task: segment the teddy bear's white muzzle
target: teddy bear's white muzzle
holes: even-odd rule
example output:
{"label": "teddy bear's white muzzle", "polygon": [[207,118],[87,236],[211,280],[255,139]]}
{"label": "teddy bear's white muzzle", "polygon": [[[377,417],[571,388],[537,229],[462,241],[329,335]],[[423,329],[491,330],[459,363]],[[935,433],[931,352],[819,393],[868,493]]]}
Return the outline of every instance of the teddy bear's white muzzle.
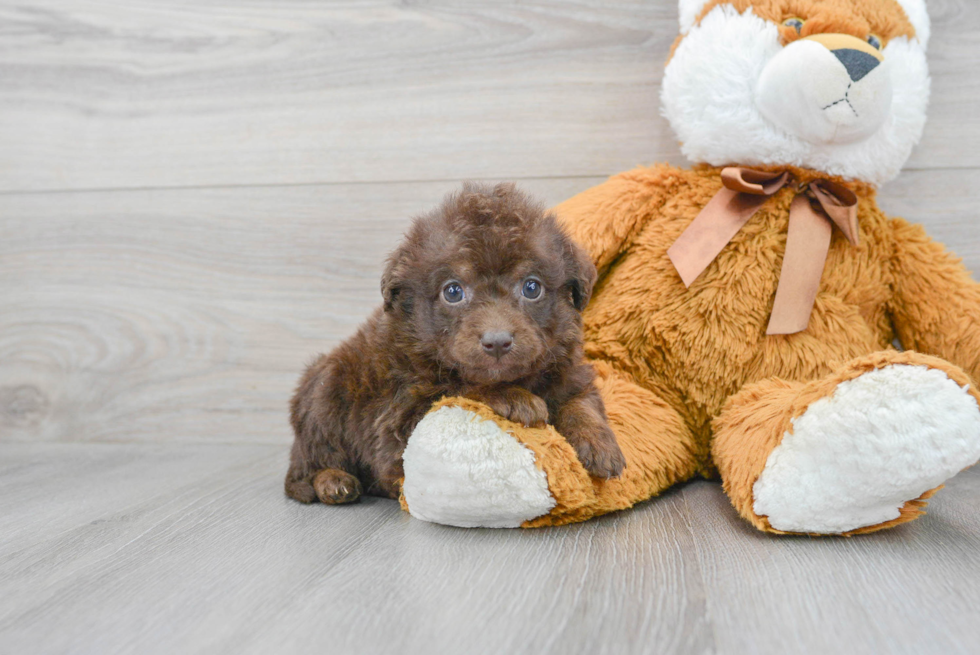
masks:
{"label": "teddy bear's white muzzle", "polygon": [[[790,134],[814,144],[842,144],[863,141],[880,129],[889,113],[893,93],[887,61],[866,52],[867,48],[829,47],[815,40],[803,39],[789,44],[767,63],[758,80],[755,91],[755,102],[761,114],[769,121]],[[834,35],[838,40],[854,38]],[[854,45],[864,45],[858,39]]]}

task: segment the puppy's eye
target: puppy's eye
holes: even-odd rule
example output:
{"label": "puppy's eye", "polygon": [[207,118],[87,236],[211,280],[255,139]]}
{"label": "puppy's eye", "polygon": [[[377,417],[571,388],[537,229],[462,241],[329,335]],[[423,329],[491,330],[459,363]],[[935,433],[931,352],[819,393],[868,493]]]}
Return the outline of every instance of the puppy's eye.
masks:
{"label": "puppy's eye", "polygon": [[447,303],[453,304],[461,302],[464,298],[464,291],[461,285],[456,282],[450,282],[445,285],[442,294]]}
{"label": "puppy's eye", "polygon": [[793,17],[787,19],[783,21],[783,25],[789,27],[793,28],[799,35],[805,22],[803,19],[797,17]]}
{"label": "puppy's eye", "polygon": [[868,36],[867,41],[871,46],[878,50],[881,50],[882,46],[881,38],[876,35],[872,34]]}
{"label": "puppy's eye", "polygon": [[538,280],[533,278],[529,278],[523,281],[521,292],[524,297],[530,300],[535,300],[541,297],[543,290],[543,284]]}

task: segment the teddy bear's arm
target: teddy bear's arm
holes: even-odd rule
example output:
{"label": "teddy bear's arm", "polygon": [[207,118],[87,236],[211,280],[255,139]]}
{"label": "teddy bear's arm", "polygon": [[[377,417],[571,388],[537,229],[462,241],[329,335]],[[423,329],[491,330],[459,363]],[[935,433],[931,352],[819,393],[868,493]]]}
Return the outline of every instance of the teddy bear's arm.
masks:
{"label": "teddy bear's arm", "polygon": [[941,357],[965,370],[977,384],[980,380],[980,285],[972,279],[970,273],[960,260],[945,249],[943,245],[932,240],[921,226],[895,218],[892,222],[896,245],[892,263],[894,293],[890,308],[899,339],[905,348]]}
{"label": "teddy bear's arm", "polygon": [[672,167],[661,165],[650,168],[639,168],[611,177],[605,182],[580,193],[553,208],[570,237],[586,249],[601,276],[616,257],[626,250],[648,221],[656,216],[671,193],[680,182],[681,173]]}

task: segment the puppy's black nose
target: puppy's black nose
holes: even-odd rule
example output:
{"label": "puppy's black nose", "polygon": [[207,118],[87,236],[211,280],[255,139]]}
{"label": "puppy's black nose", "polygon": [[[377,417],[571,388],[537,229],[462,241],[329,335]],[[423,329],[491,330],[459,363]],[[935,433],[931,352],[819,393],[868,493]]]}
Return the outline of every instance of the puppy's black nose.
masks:
{"label": "puppy's black nose", "polygon": [[499,359],[505,354],[510,351],[513,345],[513,336],[510,332],[502,331],[488,331],[483,334],[481,338],[481,344],[485,352]]}

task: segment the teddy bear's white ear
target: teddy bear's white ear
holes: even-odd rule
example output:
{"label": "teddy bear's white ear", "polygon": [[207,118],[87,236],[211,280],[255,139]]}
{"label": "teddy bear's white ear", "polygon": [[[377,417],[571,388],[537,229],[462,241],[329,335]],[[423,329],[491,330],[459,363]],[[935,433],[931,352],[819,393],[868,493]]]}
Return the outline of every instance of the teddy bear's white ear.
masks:
{"label": "teddy bear's white ear", "polygon": [[679,0],[679,11],[680,33],[686,35],[693,26],[697,17],[700,12],[708,2],[710,0]]}
{"label": "teddy bear's white ear", "polygon": [[[897,0],[898,4],[902,7],[916,31],[917,37],[923,48],[927,47],[931,29],[930,26],[930,21],[926,7],[925,0]],[[686,0],[681,0],[682,6]]]}

